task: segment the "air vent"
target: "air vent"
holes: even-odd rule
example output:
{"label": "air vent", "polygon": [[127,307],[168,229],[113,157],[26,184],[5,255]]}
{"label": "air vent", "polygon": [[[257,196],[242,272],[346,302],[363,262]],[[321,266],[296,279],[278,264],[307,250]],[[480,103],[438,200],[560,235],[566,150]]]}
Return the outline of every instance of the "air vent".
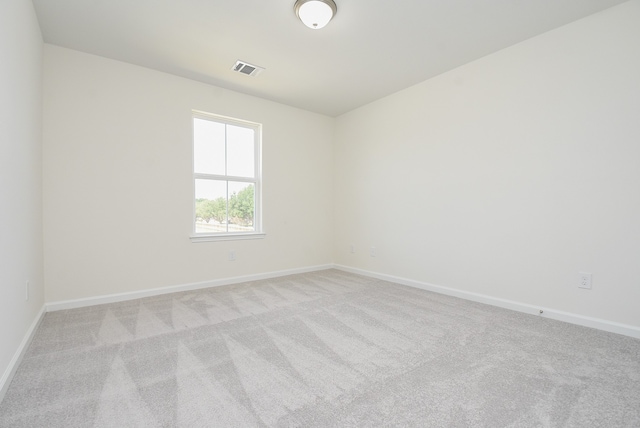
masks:
{"label": "air vent", "polygon": [[238,60],[232,68],[234,71],[250,76],[255,77],[265,69],[261,67],[247,63],[243,61]]}

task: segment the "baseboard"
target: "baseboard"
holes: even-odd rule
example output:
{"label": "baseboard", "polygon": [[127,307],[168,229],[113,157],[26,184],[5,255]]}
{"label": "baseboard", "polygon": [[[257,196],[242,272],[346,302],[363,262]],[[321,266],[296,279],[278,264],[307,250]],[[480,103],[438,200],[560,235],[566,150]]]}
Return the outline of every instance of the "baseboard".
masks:
{"label": "baseboard", "polygon": [[333,268],[333,265],[329,264],[299,268],[248,275],[194,283],[184,284],[144,290],[106,295],[94,297],[71,300],[53,302],[45,304],[47,312],[57,311],[118,302],[166,294],[234,284],[239,283],[273,278],[295,274],[317,271]]}
{"label": "baseboard", "polygon": [[22,360],[24,355],[32,340],[36,331],[42,320],[46,311],[46,307],[44,304],[24,336],[24,337],[0,380],[0,402],[2,402],[15,373]]}
{"label": "baseboard", "polygon": [[571,313],[561,311],[550,308],[546,308],[480,294],[432,284],[414,280],[341,265],[333,265],[334,268],[348,272],[417,288],[442,294],[491,305],[516,311],[583,326],[628,336],[640,339],[640,327],[633,326]]}
{"label": "baseboard", "polygon": [[[640,339],[640,327],[633,326],[561,311],[550,308],[536,306],[524,303],[432,284],[411,279],[384,274],[337,264],[328,264],[234,277],[202,282],[170,286],[165,287],[72,300],[53,302],[45,304],[47,312],[70,309],[137,299],[170,293],[194,290],[272,278],[333,268],[352,273],[396,283],[438,293],[534,315],[632,337]],[[7,374],[1,379],[4,383]]]}

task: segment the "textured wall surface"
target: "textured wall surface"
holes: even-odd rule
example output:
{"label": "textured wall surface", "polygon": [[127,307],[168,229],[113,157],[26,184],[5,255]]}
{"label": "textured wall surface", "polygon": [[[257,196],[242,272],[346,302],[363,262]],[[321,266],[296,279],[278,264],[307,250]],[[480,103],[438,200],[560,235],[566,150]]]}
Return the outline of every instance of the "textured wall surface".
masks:
{"label": "textured wall surface", "polygon": [[[3,382],[8,374],[7,367],[44,302],[42,223],[42,38],[31,1],[17,0],[3,0],[0,4],[0,324],[0,372]],[[26,281],[29,281],[29,301],[26,300]]]}
{"label": "textured wall surface", "polygon": [[[335,261],[339,264],[586,316],[639,326],[640,201],[638,160],[640,156],[640,2],[634,0],[523,42],[337,118],[335,156]],[[593,273],[593,290],[577,289],[580,271]],[[376,247],[377,257],[369,257],[370,246]]]}
{"label": "textured wall surface", "polygon": [[[333,119],[159,72],[45,44],[44,184],[46,297],[48,301],[74,299],[324,264],[332,262],[332,151]],[[267,235],[265,239],[229,242],[191,243],[193,193],[192,186],[192,168],[191,113],[193,109],[260,123],[263,127],[263,224]],[[236,251],[236,261],[229,263],[227,252]]]}

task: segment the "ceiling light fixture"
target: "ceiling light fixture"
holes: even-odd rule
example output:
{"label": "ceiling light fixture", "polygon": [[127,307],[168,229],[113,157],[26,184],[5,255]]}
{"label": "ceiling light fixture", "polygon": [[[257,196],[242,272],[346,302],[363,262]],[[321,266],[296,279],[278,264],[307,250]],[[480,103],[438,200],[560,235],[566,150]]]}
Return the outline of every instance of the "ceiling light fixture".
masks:
{"label": "ceiling light fixture", "polygon": [[295,13],[302,22],[308,27],[314,29],[320,29],[327,25],[329,21],[333,18],[337,12],[337,6],[333,0],[297,0],[294,6]]}

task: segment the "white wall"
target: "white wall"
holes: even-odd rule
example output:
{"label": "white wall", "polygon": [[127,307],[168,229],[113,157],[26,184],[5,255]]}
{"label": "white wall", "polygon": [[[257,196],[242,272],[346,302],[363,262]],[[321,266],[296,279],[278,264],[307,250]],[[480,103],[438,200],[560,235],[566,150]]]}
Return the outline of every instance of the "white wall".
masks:
{"label": "white wall", "polygon": [[[158,72],[57,47],[45,45],[44,188],[44,217],[46,299],[51,302],[324,264],[330,262],[592,317],[640,326],[640,283],[637,262],[640,258],[639,126],[640,108],[640,0],[634,0],[504,50],[342,116],[337,120]],[[191,226],[191,108],[264,123],[264,222],[268,237],[263,240],[193,244],[188,240]],[[577,289],[578,271],[593,272],[594,288],[590,291]],[[227,251],[236,250],[238,261],[227,262]],[[377,258],[368,257],[369,246],[377,247]]]}
{"label": "white wall", "polygon": [[[335,165],[335,261],[347,266],[640,327],[640,21],[640,1],[635,0],[521,43],[339,117],[336,126]],[[593,272],[593,289],[589,291],[577,288],[579,271]],[[377,258],[369,257],[368,247],[377,247]],[[349,253],[349,244],[356,245],[356,254]]]}
{"label": "white wall", "polygon": [[[332,143],[334,120],[327,117],[151,70],[50,45],[45,45],[44,116],[44,219],[46,299],[50,302],[96,296],[326,264],[332,262]],[[267,237],[261,240],[202,243],[190,243],[192,207],[191,113],[192,109],[263,123],[263,221]],[[227,261],[228,250],[236,250],[237,261]]]}
{"label": "white wall", "polygon": [[[42,38],[31,1],[21,0],[3,0],[0,5],[0,267],[0,373],[4,382],[8,377],[11,361],[44,302],[42,259],[42,98]],[[26,280],[30,281],[30,299],[26,301]]]}

